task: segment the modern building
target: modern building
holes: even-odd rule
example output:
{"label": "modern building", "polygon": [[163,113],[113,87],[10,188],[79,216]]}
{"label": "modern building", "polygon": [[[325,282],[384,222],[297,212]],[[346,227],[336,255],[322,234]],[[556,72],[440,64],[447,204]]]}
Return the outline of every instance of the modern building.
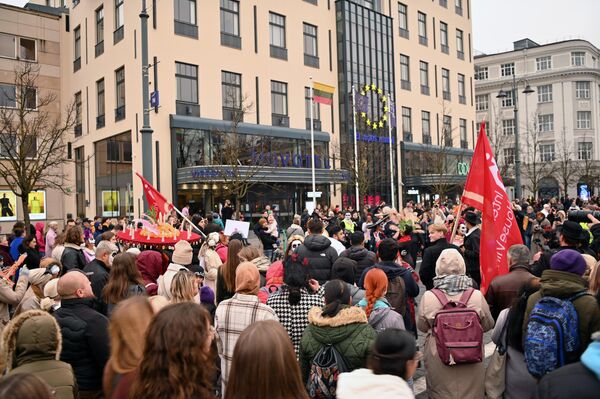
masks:
{"label": "modern building", "polygon": [[[598,162],[600,158],[600,60],[600,50],[586,40],[571,40],[540,45],[529,39],[515,41],[513,51],[475,56],[475,101],[478,123],[484,120],[488,123],[488,132],[501,172],[510,192],[515,190],[515,164],[519,159],[522,196],[534,195],[543,197],[597,193],[599,185]],[[519,145],[515,144],[518,136]]]}

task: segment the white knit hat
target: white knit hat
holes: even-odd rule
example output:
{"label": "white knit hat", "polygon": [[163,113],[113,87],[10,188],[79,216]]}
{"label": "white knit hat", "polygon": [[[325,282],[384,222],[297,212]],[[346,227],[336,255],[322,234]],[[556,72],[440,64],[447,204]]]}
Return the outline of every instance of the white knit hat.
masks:
{"label": "white knit hat", "polygon": [[186,266],[192,264],[193,250],[189,242],[184,240],[180,240],[182,241],[177,242],[174,248],[175,248],[172,257],[172,261],[173,263]]}

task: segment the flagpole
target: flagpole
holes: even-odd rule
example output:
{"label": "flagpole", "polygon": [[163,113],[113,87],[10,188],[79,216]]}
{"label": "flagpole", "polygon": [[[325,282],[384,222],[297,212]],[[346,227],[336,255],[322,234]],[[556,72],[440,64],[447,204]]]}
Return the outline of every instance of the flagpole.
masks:
{"label": "flagpole", "polygon": [[358,171],[358,152],[357,143],[358,139],[357,135],[356,118],[355,95],[355,88],[352,84],[352,98],[353,120],[354,144],[354,156],[355,186],[356,206],[356,210],[359,211],[360,209],[359,186]]}
{"label": "flagpole", "polygon": [[174,210],[187,222],[199,232],[205,239],[206,237],[206,235],[201,229],[191,222],[191,220],[187,217],[176,207],[172,204],[171,205],[173,210]]}
{"label": "flagpole", "polygon": [[391,97],[391,94],[387,94],[390,102],[390,111],[388,121],[389,148],[390,154],[390,176],[391,196],[391,200],[392,208],[395,208],[395,192],[393,160],[392,130],[391,116],[393,112],[393,114],[395,119],[395,105]]}
{"label": "flagpole", "polygon": [[[457,209],[454,220],[451,237],[450,238],[450,243],[452,243],[455,237],[457,229],[459,222],[459,216],[462,210],[463,204],[461,199],[461,202]],[[464,188],[463,190],[463,197],[464,195]],[[461,198],[462,200],[462,195]]]}
{"label": "flagpole", "polygon": [[315,170],[314,135],[314,121],[313,123],[314,113],[313,84],[312,77],[309,77],[310,83],[310,122],[311,144],[311,162],[312,184],[312,189],[313,209],[316,209],[316,187]]}

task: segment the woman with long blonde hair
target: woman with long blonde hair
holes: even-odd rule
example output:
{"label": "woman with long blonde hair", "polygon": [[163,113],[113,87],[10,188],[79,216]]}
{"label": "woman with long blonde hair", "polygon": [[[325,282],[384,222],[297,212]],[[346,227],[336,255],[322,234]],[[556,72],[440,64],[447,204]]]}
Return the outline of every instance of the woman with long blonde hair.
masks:
{"label": "woman with long blonde hair", "polygon": [[174,277],[171,286],[171,303],[191,302],[200,303],[197,277],[193,272],[186,270],[180,270]]}

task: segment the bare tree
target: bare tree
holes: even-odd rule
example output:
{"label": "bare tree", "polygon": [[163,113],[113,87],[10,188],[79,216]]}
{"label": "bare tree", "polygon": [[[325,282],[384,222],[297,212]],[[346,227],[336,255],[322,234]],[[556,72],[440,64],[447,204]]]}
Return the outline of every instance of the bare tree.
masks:
{"label": "bare tree", "polygon": [[442,126],[437,145],[433,145],[433,150],[429,152],[425,152],[423,162],[425,163],[426,173],[433,178],[430,187],[433,193],[439,195],[442,200],[456,184],[448,179],[447,177],[451,170],[450,157],[454,143],[453,132],[457,129],[452,127],[452,112],[449,108],[445,100],[441,104]]}
{"label": "bare tree", "polygon": [[533,196],[537,198],[541,180],[551,175],[554,173],[556,166],[554,162],[556,158],[550,155],[542,154],[541,147],[543,144],[542,137],[543,133],[538,118],[538,113],[534,113],[529,128],[523,131],[524,143],[524,148],[519,149],[525,158],[522,164],[521,172],[526,178],[526,182],[525,187],[532,192]]}
{"label": "bare tree", "polygon": [[514,177],[514,172],[513,163],[505,162],[504,153],[504,149],[514,147],[514,135],[508,134],[504,131],[502,115],[499,108],[495,107],[493,103],[490,103],[491,108],[491,112],[493,115],[492,122],[487,125],[486,132],[494,157],[499,166],[501,176],[505,179]]}
{"label": "bare tree", "polygon": [[40,66],[34,63],[19,62],[14,70],[14,89],[4,93],[4,97],[10,103],[10,107],[0,107],[0,151],[2,159],[0,163],[0,176],[6,183],[12,192],[21,199],[25,224],[29,226],[30,220],[28,202],[29,194],[39,189],[55,189],[65,193],[70,193],[70,186],[66,185],[67,176],[65,172],[68,162],[66,137],[76,122],[75,102],[69,104],[62,115],[57,105],[58,99],[56,93],[41,89],[38,85]]}
{"label": "bare tree", "polygon": [[[589,151],[583,150],[577,154],[577,162],[576,169],[578,170],[577,177],[583,183],[588,185],[590,192],[594,192],[598,185],[597,183],[600,178],[600,172],[598,169],[599,163],[594,159],[592,147],[590,147]],[[586,135],[582,140],[582,143],[590,143],[591,138]]]}
{"label": "bare tree", "polygon": [[555,173],[558,179],[562,194],[563,195],[567,194],[569,185],[573,182],[578,168],[575,161],[575,155],[572,144],[566,140],[564,128],[561,133],[561,137],[558,143],[558,147],[556,152]]}

